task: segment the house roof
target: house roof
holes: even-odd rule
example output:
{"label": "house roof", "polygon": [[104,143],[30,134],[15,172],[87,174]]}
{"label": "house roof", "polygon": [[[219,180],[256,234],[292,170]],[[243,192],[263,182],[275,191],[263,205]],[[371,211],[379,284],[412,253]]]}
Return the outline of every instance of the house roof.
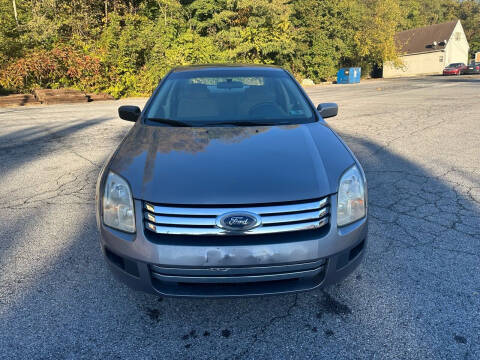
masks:
{"label": "house roof", "polygon": [[[427,52],[431,52],[443,50],[447,44],[441,43],[445,40],[449,40],[454,30],[458,20],[450,22],[432,25],[400,32],[395,35],[395,41],[400,54],[411,54]],[[433,42],[437,42],[437,46],[433,47]]]}

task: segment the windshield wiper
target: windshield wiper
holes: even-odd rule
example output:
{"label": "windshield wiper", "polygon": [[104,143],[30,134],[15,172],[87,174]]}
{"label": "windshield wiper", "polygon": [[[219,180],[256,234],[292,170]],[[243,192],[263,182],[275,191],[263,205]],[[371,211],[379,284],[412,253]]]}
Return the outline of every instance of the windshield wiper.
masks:
{"label": "windshield wiper", "polygon": [[166,124],[179,127],[191,127],[192,125],[188,123],[183,122],[178,120],[169,119],[157,118],[147,118],[148,121],[151,121]]}

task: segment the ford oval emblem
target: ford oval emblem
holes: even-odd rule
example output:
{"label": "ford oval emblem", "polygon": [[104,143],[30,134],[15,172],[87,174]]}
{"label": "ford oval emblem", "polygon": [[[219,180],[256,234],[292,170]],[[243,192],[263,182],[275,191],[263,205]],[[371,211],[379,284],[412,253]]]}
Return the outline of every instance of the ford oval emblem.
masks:
{"label": "ford oval emblem", "polygon": [[248,231],[261,225],[261,218],[256,214],[248,212],[239,211],[237,212],[232,212],[221,215],[216,219],[216,225],[217,227],[231,231],[242,232]]}

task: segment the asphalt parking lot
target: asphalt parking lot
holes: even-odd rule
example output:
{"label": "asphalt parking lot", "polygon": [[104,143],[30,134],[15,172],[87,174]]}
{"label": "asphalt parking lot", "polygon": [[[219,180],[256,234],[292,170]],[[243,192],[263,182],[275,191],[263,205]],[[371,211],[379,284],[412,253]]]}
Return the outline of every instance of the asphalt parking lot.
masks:
{"label": "asphalt parking lot", "polygon": [[100,167],[132,125],[117,118],[116,109],[121,104],[144,104],[143,98],[85,104],[8,108],[0,108],[0,359],[334,359],[480,359],[480,77],[461,76],[370,81],[361,84],[312,87],[307,90],[315,103],[331,101],[340,103],[340,115],[328,121],[352,148],[364,166],[369,183],[370,219],[368,254],[357,272],[338,285],[302,294],[260,298],[206,300],[163,298],[135,292],[114,280],[104,263],[98,243],[94,209],[94,187]]}

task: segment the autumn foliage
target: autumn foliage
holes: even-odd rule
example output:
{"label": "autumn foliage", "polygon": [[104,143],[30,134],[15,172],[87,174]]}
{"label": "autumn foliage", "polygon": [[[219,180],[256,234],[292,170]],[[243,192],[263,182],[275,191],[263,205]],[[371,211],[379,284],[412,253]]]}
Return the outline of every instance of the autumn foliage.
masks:
{"label": "autumn foliage", "polygon": [[[204,63],[259,63],[280,65],[291,71],[299,80],[309,78],[316,82],[332,80],[340,67],[360,66],[364,75],[372,74],[372,70],[381,67],[384,61],[393,61],[398,58],[393,35],[398,31],[458,19],[462,21],[473,52],[480,51],[480,0],[186,0],[10,0],[0,2],[0,92],[28,92],[37,87],[55,88],[68,86],[90,91],[102,91],[117,97],[137,95],[148,95],[171,68],[180,65]],[[16,3],[17,19],[13,10],[12,1]]]}
{"label": "autumn foliage", "polygon": [[1,86],[19,91],[27,91],[39,88],[44,88],[49,87],[54,88],[75,86],[83,90],[92,90],[96,86],[100,76],[102,66],[98,58],[86,55],[67,47],[63,47],[50,50],[40,49],[29,53],[23,57],[15,60],[3,69],[0,73],[0,84]]}

